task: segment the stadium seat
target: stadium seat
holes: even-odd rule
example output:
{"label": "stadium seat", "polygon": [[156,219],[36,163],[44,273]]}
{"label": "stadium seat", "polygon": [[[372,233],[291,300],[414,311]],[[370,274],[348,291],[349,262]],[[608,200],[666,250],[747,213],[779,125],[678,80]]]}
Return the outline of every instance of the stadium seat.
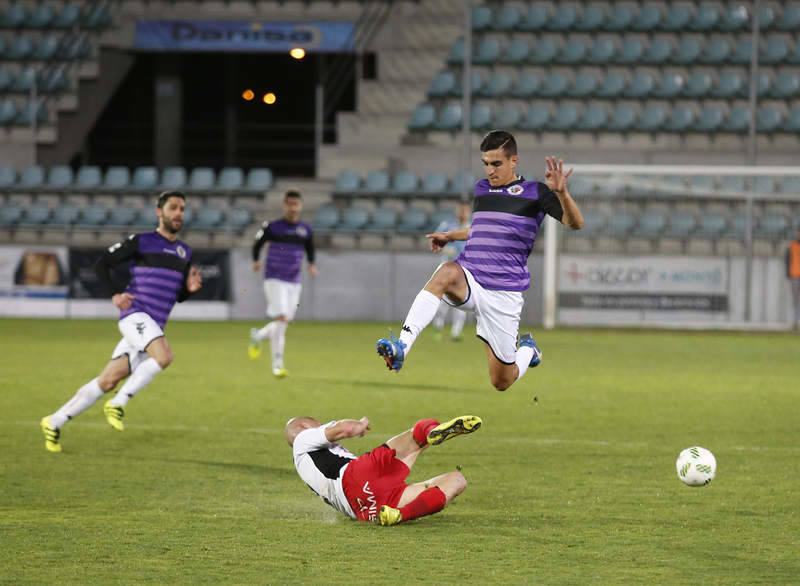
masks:
{"label": "stadium seat", "polygon": [[637,37],[625,37],[623,40],[619,50],[615,56],[615,62],[630,65],[639,63],[641,60],[645,50],[644,45],[641,39]]}
{"label": "stadium seat", "polygon": [[683,94],[686,96],[694,98],[702,98],[710,95],[713,83],[713,79],[710,74],[710,73],[704,70],[694,70],[689,76],[686,83]]}
{"label": "stadium seat", "polygon": [[[579,176],[569,178],[569,190],[572,195],[579,197],[585,197],[593,194],[594,184],[591,176],[578,175]],[[594,106],[602,104],[591,104],[590,107]]]}
{"label": "stadium seat", "polygon": [[64,189],[71,187],[74,180],[72,168],[67,165],[55,165],[49,169],[47,180],[47,188]]}
{"label": "stadium seat", "polygon": [[636,31],[645,32],[655,31],[664,19],[665,15],[664,7],[661,3],[645,2],[639,9],[639,11],[632,23],[631,28]]}
{"label": "stadium seat", "polygon": [[223,167],[217,177],[216,189],[224,191],[236,191],[241,190],[244,186],[244,173],[242,169],[238,167]]}
{"label": "stadium seat", "polygon": [[92,190],[98,188],[102,183],[102,174],[100,168],[96,166],[81,166],[78,170],[75,179],[75,187],[79,189],[88,190]]}
{"label": "stadium seat", "polygon": [[61,10],[55,18],[52,24],[53,28],[65,30],[68,29],[72,29],[77,25],[80,18],[81,12],[80,6],[76,3],[67,1],[62,7]]}
{"label": "stadium seat", "polygon": [[33,126],[35,117],[36,123],[40,125],[48,123],[48,119],[49,115],[47,105],[43,99],[32,100],[28,99],[23,105],[22,109],[18,111],[17,117],[12,122],[18,126]]}
{"label": "stadium seat", "polygon": [[186,171],[183,167],[177,166],[169,166],[164,168],[161,178],[161,188],[165,190],[180,190],[185,188],[187,177]]}
{"label": "stadium seat", "polygon": [[438,114],[434,127],[439,130],[447,130],[452,131],[460,129],[462,124],[462,112],[461,105],[456,103],[448,103],[441,108]]}
{"label": "stadium seat", "polygon": [[627,82],[625,74],[620,71],[614,70],[610,70],[603,76],[602,83],[596,91],[597,96],[604,98],[615,98],[621,96],[624,92],[626,88]]}
{"label": "stadium seat", "polygon": [[522,12],[518,6],[512,5],[507,5],[503,4],[498,11],[493,21],[492,27],[494,30],[505,31],[511,31],[515,29],[523,18]]}
{"label": "stadium seat", "polygon": [[44,29],[49,28],[54,21],[56,16],[55,10],[53,8],[50,4],[38,3],[28,15],[24,23],[25,28],[40,29]]}
{"label": "stadium seat", "polygon": [[418,104],[415,108],[408,126],[410,130],[426,130],[432,127],[434,123],[436,114],[434,107],[430,104]]}
{"label": "stadium seat", "polygon": [[393,231],[397,222],[397,214],[396,210],[390,207],[380,206],[374,210],[370,221],[365,228],[367,230],[383,232]]}
{"label": "stadium seat", "polygon": [[800,97],[800,74],[792,71],[782,71],[776,77],[770,93],[771,97],[782,99],[787,98],[793,98]]}
{"label": "stadium seat", "polygon": [[377,195],[384,194],[390,190],[390,181],[388,173],[382,170],[373,170],[368,173],[365,179],[363,191]]}
{"label": "stadium seat", "polygon": [[88,10],[83,15],[81,22],[81,27],[90,30],[98,30],[107,27],[111,24],[111,17],[105,2],[95,2],[89,6]]}
{"label": "stadium seat", "polygon": [[215,171],[210,167],[197,167],[192,169],[189,175],[189,183],[188,187],[193,190],[204,191],[212,190],[215,184]]}
{"label": "stadium seat", "polygon": [[445,97],[452,94],[454,92],[456,83],[456,76],[454,72],[450,71],[440,71],[435,75],[427,94],[432,97]]}
{"label": "stadium seat", "polygon": [[413,194],[419,189],[419,180],[415,173],[408,171],[399,171],[393,176],[391,190],[397,193],[404,193]]}
{"label": "stadium seat", "polygon": [[335,192],[346,193],[350,193],[358,191],[361,187],[361,178],[357,172],[350,170],[343,170],[338,175],[335,183],[334,190]]}
{"label": "stadium seat", "polygon": [[329,205],[323,205],[318,208],[312,222],[312,229],[316,231],[324,231],[332,229],[339,223],[339,211],[335,206]]}
{"label": "stadium seat", "polygon": [[677,51],[673,53],[672,60],[676,63],[686,65],[690,65],[699,61],[703,47],[700,41],[693,37],[682,37],[678,43]]}
{"label": "stadium seat", "polygon": [[483,31],[491,27],[492,21],[492,12],[489,6],[482,5],[473,6],[471,12],[471,19],[472,29],[476,31]]}
{"label": "stadium seat", "polygon": [[341,221],[335,229],[350,231],[360,230],[367,224],[369,217],[367,210],[363,207],[358,205],[353,205],[343,210]]}
{"label": "stadium seat", "polygon": [[642,111],[636,126],[638,130],[646,132],[654,132],[660,129],[665,123],[667,118],[667,114],[664,107],[659,104],[648,104]]}
{"label": "stadium seat", "polygon": [[461,172],[454,176],[450,184],[450,193],[461,193],[465,191],[472,195],[476,181],[475,176],[470,172]]}
{"label": "stadium seat", "polygon": [[780,193],[800,196],[800,176],[787,176],[783,178]]}
{"label": "stadium seat", "polygon": [[45,61],[53,59],[56,57],[61,41],[60,36],[53,34],[46,34],[39,38],[39,41],[31,56],[33,60]]}
{"label": "stadium seat", "polygon": [[6,188],[11,186],[16,183],[16,171],[13,167],[6,165],[0,165],[0,188]]}
{"label": "stadium seat", "polygon": [[796,65],[800,65],[800,43],[794,43],[793,47],[787,57],[786,62],[787,64]]}
{"label": "stadium seat", "polygon": [[757,120],[756,127],[758,132],[772,133],[776,131],[783,122],[783,112],[777,107],[766,105],[758,107],[757,116]]}
{"label": "stadium seat", "polygon": [[720,191],[726,192],[730,192],[738,194],[745,192],[745,179],[741,176],[729,175],[721,177],[720,182]]}
{"label": "stadium seat", "polygon": [[554,130],[563,131],[567,131],[575,129],[580,119],[581,115],[579,108],[574,104],[567,102],[562,102],[557,108],[553,117],[548,123],[548,127]]}
{"label": "stadium seat", "polygon": [[697,225],[697,219],[695,215],[691,213],[678,211],[670,215],[669,222],[664,231],[663,235],[667,237],[680,238],[684,238],[690,235],[695,229]]}
{"label": "stadium seat", "polygon": [[653,93],[656,97],[670,99],[678,97],[684,90],[686,83],[686,78],[682,72],[678,71],[669,71],[663,71],[659,82]]}
{"label": "stadium seat", "polygon": [[795,133],[800,132],[800,106],[795,106],[790,110],[784,129],[786,132]]}
{"label": "stadium seat", "polygon": [[50,208],[40,204],[34,204],[24,209],[24,213],[21,222],[22,224],[33,225],[42,225],[48,223],[52,212]]}
{"label": "stadium seat", "polygon": [[541,95],[549,97],[557,97],[565,95],[567,90],[570,85],[570,80],[565,73],[555,70],[548,73],[540,90]]}
{"label": "stadium seat", "polygon": [[623,103],[618,103],[615,107],[611,118],[608,125],[608,129],[613,131],[622,132],[630,130],[635,126],[638,118],[637,110],[629,104]]}
{"label": "stadium seat", "polygon": [[[484,85],[484,79],[481,71],[473,70],[471,74],[471,91],[474,95],[480,92]],[[452,86],[451,95],[455,97],[461,97],[463,93],[463,82],[461,78]]]}
{"label": "stadium seat", "polygon": [[747,78],[745,73],[740,70],[722,70],[719,75],[718,82],[712,87],[711,96],[721,98],[732,98],[741,96],[745,93],[747,85]]}
{"label": "stadium seat", "polygon": [[138,190],[147,191],[154,190],[158,184],[158,172],[156,168],[152,166],[143,166],[135,168],[132,179],[132,188]]}
{"label": "stadium seat", "polygon": [[522,129],[530,131],[541,131],[546,127],[550,117],[550,112],[547,108],[534,104],[532,104],[528,109],[520,125]]}
{"label": "stadium seat", "polygon": [[630,234],[636,222],[635,217],[632,213],[622,210],[616,210],[610,217],[608,221],[608,232],[615,237],[625,237]]}
{"label": "stadium seat", "polygon": [[[607,216],[600,210],[592,208],[587,208],[583,213],[584,223],[583,227],[576,234],[577,236],[590,237],[603,232],[605,230],[607,223]],[[571,187],[569,191],[573,191]]]}
{"label": "stadium seat", "polygon": [[5,51],[5,58],[10,60],[23,61],[31,57],[35,48],[31,37],[21,33],[15,36]]}
{"label": "stadium seat", "polygon": [[0,226],[14,226],[22,221],[23,211],[21,206],[12,203],[0,206]]}
{"label": "stadium seat", "polygon": [[692,175],[689,181],[689,188],[693,191],[706,194],[711,193],[715,190],[715,178],[710,175]]}
{"label": "stadium seat", "polygon": [[787,2],[782,8],[781,19],[776,19],[775,24],[776,28],[786,31],[797,31],[800,27],[800,2]]}
{"label": "stadium seat", "polygon": [[661,37],[656,37],[649,42],[645,51],[642,57],[642,62],[649,64],[658,65],[669,62],[674,49],[673,42],[669,39]]}
{"label": "stadium seat", "polygon": [[552,38],[548,37],[538,38],[532,51],[529,56],[529,62],[537,64],[550,64],[556,57],[560,50],[560,45]]}
{"label": "stadium seat", "polygon": [[748,108],[744,106],[736,106],[730,110],[730,111],[721,125],[720,129],[729,132],[739,133],[748,131],[750,117],[750,113]]}
{"label": "stadium seat", "polygon": [[585,4],[575,24],[575,28],[582,31],[592,32],[604,29],[606,21],[609,15],[609,5],[605,2],[590,2]]}
{"label": "stadium seat", "polygon": [[633,2],[615,2],[612,3],[612,7],[605,25],[606,29],[614,31],[625,31],[631,28],[637,14],[637,5]]}
{"label": "stadium seat", "polygon": [[770,65],[781,63],[790,55],[790,48],[785,38],[779,37],[769,36],[761,47],[759,58],[760,62]]}
{"label": "stadium seat", "polygon": [[548,22],[548,28],[557,31],[569,31],[575,28],[578,20],[578,7],[570,3],[557,3],[554,12]]}
{"label": "stadium seat", "polygon": [[753,180],[753,189],[756,193],[765,194],[770,194],[777,192],[775,178],[770,176],[756,176]]}
{"label": "stadium seat", "polygon": [[729,32],[735,32],[747,30],[750,25],[750,7],[749,3],[741,2],[728,2],[721,16],[721,20],[719,26],[722,30]]}
{"label": "stadium seat", "polygon": [[688,23],[688,30],[703,32],[713,30],[721,20],[723,10],[721,4],[714,2],[701,2],[697,7],[693,16]]}
{"label": "stadium seat", "polygon": [[70,82],[66,66],[62,65],[42,70],[39,79],[39,90],[43,93],[57,93],[68,89]]}
{"label": "stadium seat", "polygon": [[591,51],[592,47],[589,41],[582,38],[569,38],[562,46],[556,59],[557,63],[570,65],[582,62],[586,60]]}
{"label": "stadium seat", "polygon": [[722,37],[714,37],[707,41],[701,55],[701,62],[714,65],[727,62],[732,52],[732,45],[728,38]]}
{"label": "stadium seat", "polygon": [[790,237],[790,230],[791,228],[789,220],[785,215],[770,213],[760,218],[754,232],[756,237],[773,240],[782,240]]}
{"label": "stadium seat", "polygon": [[601,82],[599,76],[592,72],[584,71],[580,71],[576,74],[571,87],[567,89],[567,94],[572,97],[583,98],[593,95]]}
{"label": "stadium seat", "polygon": [[13,1],[7,8],[0,22],[0,27],[4,28],[13,29],[22,28],[25,24],[28,18],[28,12],[26,6],[19,2]]}
{"label": "stadium seat", "polygon": [[596,64],[604,65],[614,61],[617,50],[617,46],[616,39],[607,35],[603,35],[595,38],[590,51],[587,57],[587,61]]}
{"label": "stadium seat", "polygon": [[734,48],[734,50],[729,59],[729,62],[739,65],[746,65],[750,63],[751,55],[752,39],[748,36],[742,36],[737,39]]}
{"label": "stadium seat", "polygon": [[479,95],[489,97],[497,97],[501,98],[510,93],[513,82],[510,75],[504,71],[494,71],[489,77],[487,81],[478,93]]}
{"label": "stadium seat", "polygon": [[404,213],[397,227],[397,231],[403,233],[407,233],[422,232],[426,230],[428,222],[427,213],[423,208],[410,206]]}
{"label": "stadium seat", "polygon": [[422,183],[422,192],[428,194],[440,194],[448,191],[448,178],[443,172],[431,172],[426,175]]}
{"label": "stadium seat", "polygon": [[655,209],[650,209],[643,212],[639,218],[638,222],[635,229],[635,234],[640,237],[649,238],[657,238],[664,229],[667,223],[667,219],[666,215],[663,211]]}
{"label": "stadium seat", "polygon": [[77,221],[78,224],[86,226],[98,226],[104,224],[108,215],[108,211],[103,205],[97,204],[90,204],[90,205],[83,207]]}
{"label": "stadium seat", "polygon": [[685,195],[686,187],[686,178],[682,175],[666,175],[661,177],[657,184],[656,191],[658,194]]}
{"label": "stadium seat", "polygon": [[427,226],[427,231],[436,231],[440,225],[444,221],[449,221],[452,219],[453,213],[451,210],[441,208],[435,211],[434,211],[429,220]]}
{"label": "stadium seat", "polygon": [[648,97],[655,91],[656,81],[654,74],[649,71],[636,71],[632,77],[628,86],[625,91],[625,96],[639,99]]}
{"label": "stadium seat", "polygon": [[674,105],[664,125],[664,129],[671,132],[686,132],[692,129],[695,119],[695,110],[689,106],[683,105]]}
{"label": "stadium seat", "polygon": [[687,29],[690,21],[693,17],[695,11],[693,2],[679,2],[671,3],[664,17],[660,23],[658,28],[673,32],[682,32]]}
{"label": "stadium seat", "polygon": [[463,38],[458,38],[454,43],[451,48],[450,52],[447,59],[447,63],[454,65],[459,65],[463,63],[465,54],[465,43]]}
{"label": "stadium seat", "polygon": [[108,216],[107,224],[115,226],[126,226],[131,225],[136,218],[138,213],[135,208],[125,205],[117,205],[112,207]]}
{"label": "stadium seat", "polygon": [[[740,212],[733,216],[723,236],[731,239],[740,240],[746,236],[748,220],[746,213]],[[755,228],[757,220],[756,218],[752,218],[752,228]]]}
{"label": "stadium seat", "polygon": [[513,104],[503,104],[497,108],[494,117],[494,126],[498,128],[511,129],[516,128],[520,123],[522,116],[520,108]]}
{"label": "stadium seat", "polygon": [[224,221],[224,215],[222,210],[214,206],[206,206],[197,210],[196,216],[192,220],[192,229],[209,230],[213,230],[220,227]]}
{"label": "stadium seat", "polygon": [[32,66],[27,66],[19,70],[8,90],[13,93],[22,93],[26,94],[30,92],[35,84],[37,79],[36,71]]}
{"label": "stadium seat", "polygon": [[706,212],[700,216],[700,224],[695,235],[706,238],[719,238],[727,228],[727,219],[721,213],[715,212]]}
{"label": "stadium seat", "polygon": [[76,34],[63,37],[58,54],[58,58],[68,60],[78,60],[88,58],[91,52],[91,44],[86,34]]}
{"label": "stadium seat", "polygon": [[77,223],[80,211],[78,207],[72,204],[67,203],[63,203],[54,209],[52,215],[48,220],[48,224],[63,226],[68,226]]}
{"label": "stadium seat", "polygon": [[473,62],[480,64],[491,64],[498,60],[502,51],[502,47],[499,41],[493,38],[484,38],[479,43],[473,55]]}
{"label": "stadium seat", "polygon": [[[606,127],[609,117],[607,106],[601,102],[592,102],[585,108],[582,116],[578,124],[578,129],[586,131],[599,131]],[[570,188],[573,193],[574,183],[574,179]]]}
{"label": "stadium seat", "polygon": [[263,194],[273,187],[273,174],[271,169],[263,167],[252,167],[247,173],[244,186],[244,189],[251,192],[257,192]]}
{"label": "stadium seat", "polygon": [[239,232],[243,231],[252,221],[252,213],[248,208],[242,207],[235,207],[230,209],[226,217],[227,223],[234,231]]}
{"label": "stadium seat", "polygon": [[519,64],[523,63],[528,59],[530,51],[530,47],[526,39],[515,38],[511,40],[505,52],[501,55],[500,60],[501,62],[511,64]]}
{"label": "stadium seat", "polygon": [[529,71],[522,71],[519,75],[516,83],[511,90],[511,95],[515,97],[525,98],[534,96],[539,93],[541,86],[541,78],[537,72]]}
{"label": "stadium seat", "polygon": [[25,168],[22,172],[17,186],[27,189],[44,187],[45,181],[45,171],[43,167],[38,165],[35,165]]}
{"label": "stadium seat", "polygon": [[152,229],[158,226],[159,222],[158,217],[153,206],[148,205],[138,210],[132,222],[134,226],[140,229]]}
{"label": "stadium seat", "polygon": [[5,93],[9,88],[12,84],[14,80],[14,76],[8,69],[0,67],[0,93]]}
{"label": "stadium seat", "polygon": [[123,166],[111,166],[106,171],[103,184],[104,187],[109,189],[116,190],[125,189],[129,187],[130,183],[130,172],[128,168]]}

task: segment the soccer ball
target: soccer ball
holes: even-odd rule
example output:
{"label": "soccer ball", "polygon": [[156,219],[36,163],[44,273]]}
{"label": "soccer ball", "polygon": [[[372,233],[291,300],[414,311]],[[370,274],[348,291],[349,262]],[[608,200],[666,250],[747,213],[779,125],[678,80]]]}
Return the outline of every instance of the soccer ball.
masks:
{"label": "soccer ball", "polygon": [[681,451],[676,462],[676,468],[679,479],[689,486],[703,486],[710,483],[714,479],[716,471],[716,460],[713,454],[708,450],[698,446],[694,446]]}

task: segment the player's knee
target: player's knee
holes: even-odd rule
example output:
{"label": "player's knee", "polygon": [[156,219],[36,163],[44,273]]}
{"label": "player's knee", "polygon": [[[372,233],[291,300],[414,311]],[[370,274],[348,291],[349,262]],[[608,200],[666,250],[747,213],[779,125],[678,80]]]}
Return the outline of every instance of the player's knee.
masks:
{"label": "player's knee", "polygon": [[510,387],[513,384],[514,380],[507,377],[501,374],[499,375],[493,374],[491,377],[492,386],[493,385],[497,391],[504,391]]}
{"label": "player's knee", "polygon": [[429,281],[427,288],[433,288],[438,293],[444,292],[446,289],[458,279],[461,270],[457,264],[453,262],[447,262],[442,265],[439,268]]}
{"label": "player's knee", "polygon": [[154,357],[156,361],[162,369],[166,369],[173,361],[173,355],[170,349],[162,353],[158,357]]}
{"label": "player's knee", "polygon": [[102,375],[98,377],[98,385],[101,390],[106,393],[114,389],[116,385],[119,380],[117,377],[110,375]]}
{"label": "player's knee", "polygon": [[455,495],[461,494],[467,487],[467,483],[466,479],[460,471],[453,472],[454,480],[454,489]]}

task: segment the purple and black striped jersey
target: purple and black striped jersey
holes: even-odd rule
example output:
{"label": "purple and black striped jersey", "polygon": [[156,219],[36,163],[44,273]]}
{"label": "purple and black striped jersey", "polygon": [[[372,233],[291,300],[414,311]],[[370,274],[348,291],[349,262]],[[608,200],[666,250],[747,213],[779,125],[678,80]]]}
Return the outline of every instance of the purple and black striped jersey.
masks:
{"label": "purple and black striped jersey", "polygon": [[[156,231],[132,235],[128,240],[111,246],[96,264],[96,271],[99,278],[111,289],[113,294],[127,292],[134,296],[130,308],[120,311],[120,319],[136,312],[145,312],[163,329],[175,303],[186,299],[189,294],[185,286],[190,267],[192,251],[188,245],[179,240],[171,242]],[[130,280],[125,284],[114,285],[110,274],[114,267],[129,262]]]}
{"label": "purple and black striped jersey", "polygon": [[488,290],[523,291],[529,288],[530,275],[527,265],[527,260],[546,213],[561,222],[563,211],[558,198],[544,183],[520,179],[501,187],[492,187],[487,179],[479,180],[475,186],[472,222],[464,249],[455,261],[470,271],[478,283]]}
{"label": "purple and black striped jersey", "polygon": [[270,222],[263,222],[262,227],[256,235],[252,251],[253,262],[258,261],[261,248],[267,241],[271,241],[267,254],[264,275],[264,279],[277,279],[289,282],[299,283],[301,279],[301,273],[303,254],[305,250],[309,263],[313,263],[315,256],[311,226],[305,222],[290,223],[283,219]]}

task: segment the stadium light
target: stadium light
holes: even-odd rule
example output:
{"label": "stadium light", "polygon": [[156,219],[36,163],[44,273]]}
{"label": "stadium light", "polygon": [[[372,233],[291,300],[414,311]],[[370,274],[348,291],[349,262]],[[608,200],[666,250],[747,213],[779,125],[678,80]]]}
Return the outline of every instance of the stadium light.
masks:
{"label": "stadium light", "polygon": [[255,95],[253,91],[249,89],[246,89],[242,94],[242,98],[247,101],[251,101],[254,97],[254,95]]}
{"label": "stadium light", "polygon": [[263,97],[263,102],[266,104],[271,105],[275,103],[276,101],[276,95],[272,92],[267,92]]}
{"label": "stadium light", "polygon": [[297,47],[296,48],[292,48],[290,51],[290,56],[297,60],[301,60],[305,57],[306,53],[304,49]]}

